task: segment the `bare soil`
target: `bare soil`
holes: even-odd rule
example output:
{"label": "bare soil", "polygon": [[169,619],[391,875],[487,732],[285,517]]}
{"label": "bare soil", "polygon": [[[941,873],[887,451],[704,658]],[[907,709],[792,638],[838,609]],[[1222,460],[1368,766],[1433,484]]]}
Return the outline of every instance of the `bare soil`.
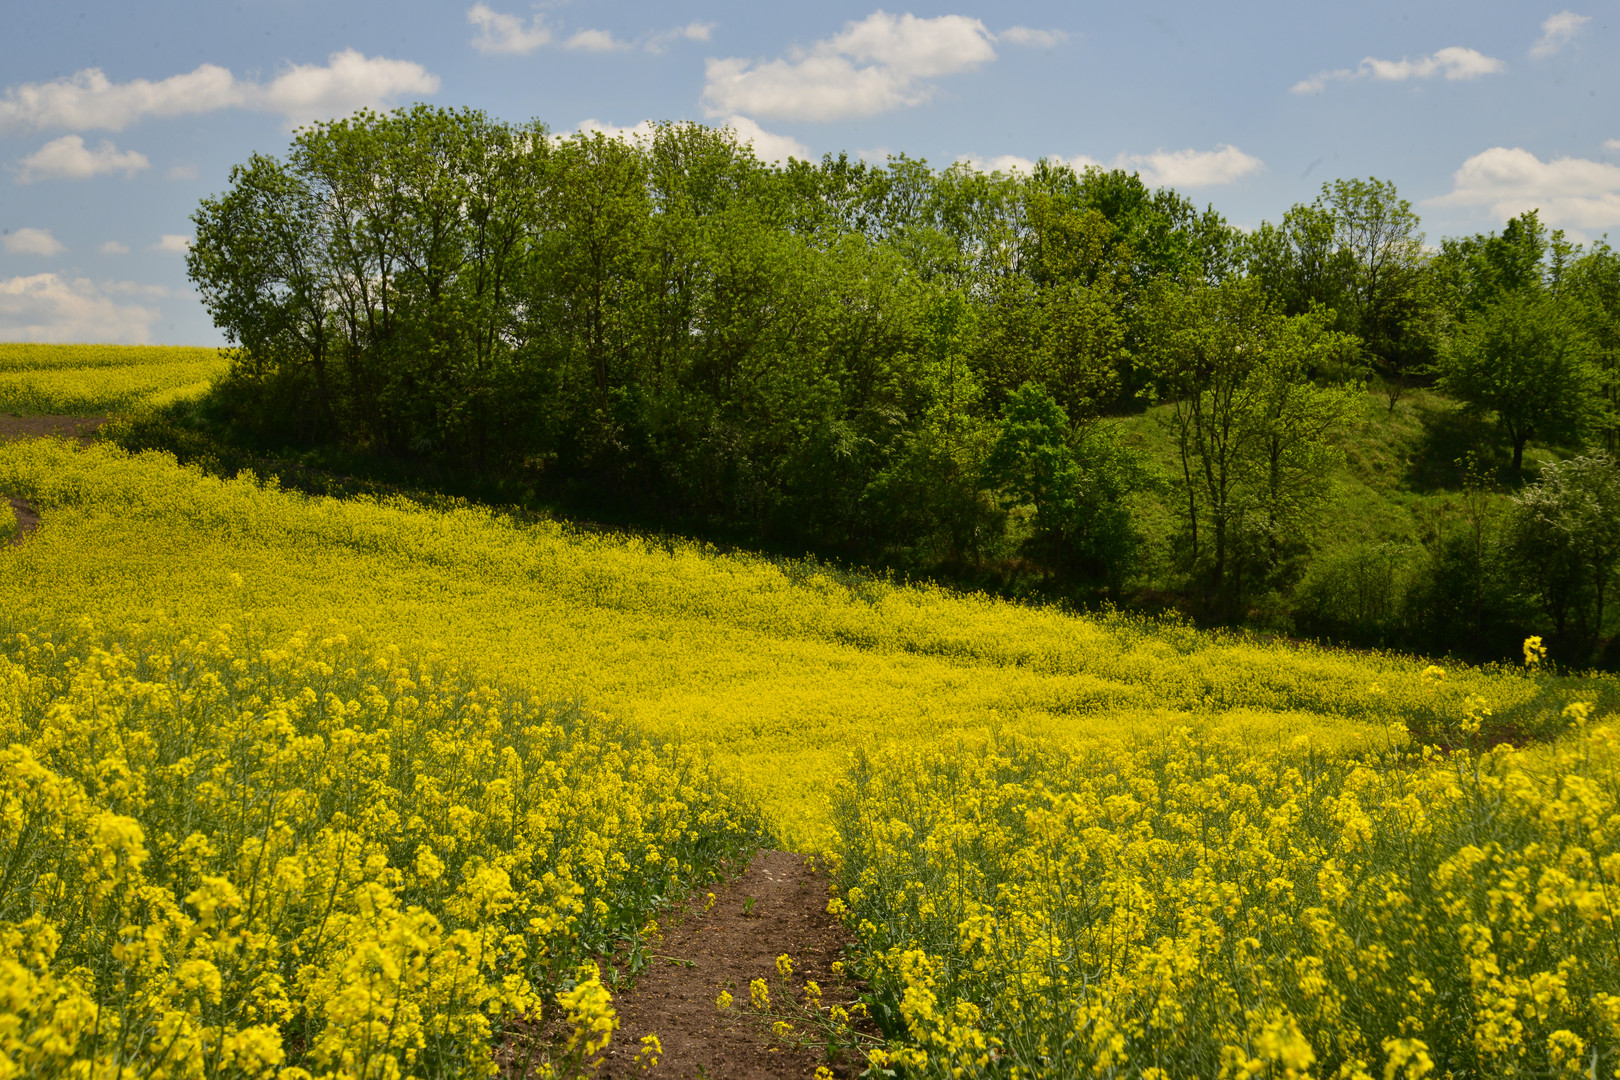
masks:
{"label": "bare soil", "polygon": [[[85,417],[42,415],[21,416],[9,414],[0,414],[0,442],[49,437],[69,438],[87,445],[94,441],[95,432],[107,421],[107,417]],[[12,546],[19,546],[26,537],[40,526],[41,520],[37,509],[25,499],[13,497],[0,493],[0,502],[10,505],[18,524],[18,530],[10,542]]]}
{"label": "bare soil", "polygon": [[28,534],[37,529],[40,524],[39,514],[29,502],[23,499],[10,497],[0,494],[0,499],[9,505],[17,520],[18,528],[10,543],[13,547],[20,545]]}
{"label": "bare soil", "polygon": [[107,421],[107,417],[86,417],[43,415],[20,416],[0,413],[0,442],[45,437],[60,437],[73,439],[87,445],[94,440],[95,432]]}
{"label": "bare soil", "polygon": [[[839,1077],[851,1077],[866,1066],[847,1055],[843,1061],[829,1063],[822,1049],[793,1049],[771,1034],[768,1020],[750,1006],[749,983],[762,977],[770,987],[773,1006],[779,1006],[784,992],[774,964],[781,953],[793,957],[793,989],[800,994],[806,979],[818,982],[826,1005],[851,1003],[858,990],[831,970],[849,939],[841,925],[827,913],[827,877],[810,869],[802,856],[773,851],[760,853],[744,873],[728,885],[716,888],[713,906],[702,911],[704,897],[663,931],[663,940],[650,950],[656,957],[629,991],[615,998],[620,1024],[597,1075],[618,1080],[643,1074],[633,1061],[645,1034],[657,1034],[663,1049],[659,1066],[644,1075],[667,1080],[767,1080],[812,1078],[818,1066],[826,1065]],[[732,1007],[722,1013],[715,1001],[723,989],[734,996]],[[792,1014],[777,1008],[778,1017],[793,1020]]]}

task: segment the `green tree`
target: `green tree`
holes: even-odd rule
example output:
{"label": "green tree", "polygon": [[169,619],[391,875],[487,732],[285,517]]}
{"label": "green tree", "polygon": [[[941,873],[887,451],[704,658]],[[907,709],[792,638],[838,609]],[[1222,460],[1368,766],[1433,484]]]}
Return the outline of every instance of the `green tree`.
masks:
{"label": "green tree", "polygon": [[[288,411],[287,415],[312,415],[321,421],[320,437],[331,438],[340,430],[337,414],[342,406],[328,372],[337,350],[336,302],[323,240],[325,232],[318,198],[303,179],[272,158],[255,154],[246,165],[233,167],[226,194],[204,200],[192,216],[196,235],[187,255],[187,268],[216,326],[222,329],[233,348],[233,378],[256,389],[271,379],[307,407]],[[296,388],[308,374],[308,395]]]}
{"label": "green tree", "polygon": [[[489,425],[496,404],[510,399],[510,355],[522,345],[514,291],[531,253],[528,217],[544,185],[551,142],[543,126],[513,127],[474,111],[416,107],[384,115],[367,111],[300,129],[285,163],[258,156],[233,173],[226,194],[203,202],[196,214],[197,240],[187,262],[192,277],[237,352],[239,381],[277,386],[322,419],[327,432],[398,452],[449,449],[480,455],[489,447]],[[307,371],[313,391],[298,390]]]}
{"label": "green tree", "polygon": [[1620,466],[1604,453],[1546,465],[1538,482],[1514,497],[1507,542],[1518,575],[1553,621],[1558,642],[1570,662],[1586,661],[1595,638],[1602,634],[1608,589],[1620,557]]}
{"label": "green tree", "polygon": [[1570,302],[1543,292],[1523,288],[1501,293],[1470,314],[1454,331],[1440,353],[1441,386],[1476,412],[1494,418],[1511,446],[1513,471],[1521,472],[1525,446],[1533,439],[1555,443],[1575,441],[1585,434],[1600,411],[1601,376],[1595,364],[1596,352]]}
{"label": "green tree", "polygon": [[866,499],[889,536],[896,540],[913,539],[948,559],[968,558],[977,564],[998,528],[999,509],[985,497],[981,484],[982,465],[995,428],[980,408],[983,390],[968,353],[975,334],[976,309],[962,293],[952,290],[929,297],[922,310],[923,330],[911,376],[904,381],[898,407],[916,420],[900,439],[898,447],[866,492]]}
{"label": "green tree", "polygon": [[984,463],[986,484],[1000,491],[1010,505],[1033,507],[1031,550],[1043,564],[1064,576],[1098,583],[1116,597],[1132,565],[1141,542],[1126,500],[1149,483],[1146,471],[1137,458],[1119,446],[1107,424],[1094,424],[1074,431],[1063,408],[1044,387],[1028,383],[1009,398],[1004,417]]}
{"label": "green tree", "polygon": [[1300,491],[1308,477],[1318,477],[1331,454],[1331,435],[1349,400],[1337,392],[1315,387],[1304,374],[1347,345],[1343,336],[1328,330],[1324,313],[1288,317],[1275,305],[1258,279],[1244,277],[1209,285],[1161,288],[1152,302],[1148,358],[1158,399],[1168,402],[1181,465],[1180,483],[1192,566],[1209,566],[1205,605],[1234,610],[1242,603],[1241,555],[1258,533],[1272,553],[1277,540],[1308,522],[1308,511],[1321,502]]}
{"label": "green tree", "polygon": [[1318,308],[1335,313],[1334,328],[1358,337],[1365,361],[1383,382],[1391,412],[1411,380],[1433,360],[1437,299],[1424,250],[1419,218],[1389,181],[1372,178],[1328,182],[1312,205],[1298,204],[1285,214],[1280,225],[1265,223],[1244,243],[1247,266],[1280,299],[1288,315],[1301,315]]}
{"label": "green tree", "polygon": [[1600,241],[1593,244],[1587,252],[1574,260],[1564,281],[1565,294],[1575,306],[1581,322],[1594,349],[1594,359],[1601,382],[1602,415],[1598,417],[1604,448],[1612,456],[1620,454],[1620,256],[1607,243]]}

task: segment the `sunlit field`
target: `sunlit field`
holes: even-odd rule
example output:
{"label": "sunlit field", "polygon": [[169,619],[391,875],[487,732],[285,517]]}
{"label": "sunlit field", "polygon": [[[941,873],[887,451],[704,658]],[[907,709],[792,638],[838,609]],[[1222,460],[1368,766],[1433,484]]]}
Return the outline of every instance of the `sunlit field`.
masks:
{"label": "sunlit field", "polygon": [[[479,1073],[506,1017],[540,1008],[573,1023],[573,1050],[548,1050],[565,1070],[591,1046],[594,984],[576,963],[627,937],[686,878],[703,878],[758,838],[827,860],[888,1045],[886,1066],[928,1075],[1427,1075],[1485,1076],[1611,1073],[1620,1010],[1612,936],[1619,863],[1611,680],[1552,676],[1524,666],[1479,669],[1206,633],[1119,616],[1085,617],[674,542],[593,534],[459,504],[315,498],[177,467],[171,457],[44,440],[0,446],[0,491],[33,500],[46,524],[0,560],[0,620],[7,656],[7,848],[27,868],[6,896],[7,951],[30,1023],[78,1048],[55,1054],[8,1035],[13,1061],[114,1060],[70,1020],[110,1006],[223,1061],[194,1075],[260,1074],[283,1061],[338,1075]],[[142,952],[107,953],[123,924],[148,928]],[[1503,737],[1553,742],[1522,754],[1485,748]],[[327,928],[312,914],[323,896],[345,914]]]}
{"label": "sunlit field", "polygon": [[59,415],[101,415],[143,405],[161,405],[202,396],[228,365],[217,348],[172,346],[65,345],[0,343],[0,413]]}

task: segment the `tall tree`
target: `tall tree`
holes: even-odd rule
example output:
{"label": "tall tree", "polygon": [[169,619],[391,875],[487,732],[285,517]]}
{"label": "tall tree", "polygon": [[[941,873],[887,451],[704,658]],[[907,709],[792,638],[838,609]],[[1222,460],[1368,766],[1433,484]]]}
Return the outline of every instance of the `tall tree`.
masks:
{"label": "tall tree", "polygon": [[1471,314],[1456,328],[1442,350],[1440,362],[1441,386],[1477,413],[1495,419],[1509,443],[1513,470],[1521,473],[1525,446],[1533,439],[1563,444],[1582,438],[1600,412],[1601,377],[1595,362],[1597,354],[1570,302],[1548,293],[1518,288],[1497,295]]}
{"label": "tall tree", "polygon": [[1563,283],[1564,294],[1574,306],[1592,344],[1601,386],[1601,415],[1595,420],[1601,430],[1604,447],[1611,457],[1620,455],[1620,256],[1606,242],[1598,241],[1572,263]]}
{"label": "tall tree", "polygon": [[1311,205],[1298,204],[1287,212],[1279,226],[1266,223],[1246,240],[1248,272],[1259,277],[1281,300],[1289,314],[1300,315],[1318,306],[1336,313],[1335,328],[1358,336],[1365,361],[1383,382],[1391,412],[1415,374],[1433,359],[1435,301],[1418,217],[1389,181],[1372,178],[1330,181]]}
{"label": "tall tree", "polygon": [[1321,313],[1286,317],[1254,277],[1177,288],[1167,282],[1155,294],[1151,309],[1148,354],[1157,397],[1168,403],[1181,465],[1181,482],[1192,562],[1210,567],[1205,603],[1229,608],[1241,603],[1241,575],[1230,575],[1241,546],[1256,529],[1275,537],[1299,522],[1310,502],[1293,489],[1306,477],[1320,472],[1329,438],[1343,407],[1339,398],[1328,399],[1303,376],[1325,353],[1344,348],[1343,338],[1328,331]]}
{"label": "tall tree", "polygon": [[1547,465],[1539,481],[1516,496],[1509,526],[1509,548],[1520,576],[1553,621],[1558,641],[1568,662],[1585,662],[1594,639],[1602,633],[1608,590],[1620,558],[1620,467],[1604,453]]}

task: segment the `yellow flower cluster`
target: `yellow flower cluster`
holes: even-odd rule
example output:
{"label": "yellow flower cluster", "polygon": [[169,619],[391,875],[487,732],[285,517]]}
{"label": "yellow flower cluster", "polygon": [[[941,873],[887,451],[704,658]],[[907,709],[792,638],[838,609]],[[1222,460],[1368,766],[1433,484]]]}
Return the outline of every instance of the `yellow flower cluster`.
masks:
{"label": "yellow flower cluster", "polygon": [[1590,724],[1576,736],[1536,753],[1396,747],[1357,758],[1196,737],[1190,730],[1132,746],[1072,753],[1009,737],[984,754],[901,751],[861,759],[838,797],[842,897],[831,902],[859,939],[859,968],[899,1023],[921,1073],[942,1076],[1460,1077],[1620,1077],[1620,730]]}
{"label": "yellow flower cluster", "polygon": [[60,634],[14,634],[0,650],[0,814],[0,1076],[379,1078],[489,1076],[506,1021],[559,1019],[570,1032],[558,1063],[576,1067],[602,1051],[617,1023],[592,956],[633,938],[653,908],[757,845],[755,816],[721,789],[704,759],[635,740],[603,719],[387,651],[366,651],[338,637],[271,642],[223,627],[199,634],[160,624],[106,639],[85,626]]}
{"label": "yellow flower cluster", "polygon": [[[1527,667],[1433,669],[1402,655],[1350,655],[1116,616],[1087,618],[670,541],[591,534],[451,503],[306,498],[249,477],[223,482],[158,455],[43,441],[0,445],[0,492],[33,499],[45,524],[0,561],[0,746],[9,746],[0,846],[0,1043],[16,1070],[110,1076],[135,1059],[149,1075],[223,1074],[478,1075],[511,1014],[549,1011],[571,1037],[559,1066],[580,1068],[611,1029],[601,976],[580,964],[653,932],[652,906],[758,840],[757,800],[777,844],[825,854],[844,888],[829,904],[859,933],[874,1021],[903,1037],[869,1054],[873,1068],[958,1075],[1346,1076],[1614,1074],[1620,991],[1610,897],[1618,895],[1612,677],[1574,679]],[[759,1022],[788,1022],[790,993],[760,981],[715,1000]],[[806,988],[791,1036],[851,1019]],[[1506,732],[1565,738],[1538,751],[1480,750]],[[117,635],[40,635],[90,612]],[[463,662],[466,675],[338,636]],[[538,704],[556,697],[588,701],[602,716]],[[683,748],[641,746],[630,729]]]}
{"label": "yellow flower cluster", "polygon": [[201,396],[229,366],[219,349],[173,346],[67,345],[0,343],[0,413],[100,415],[141,405],[159,405]]}
{"label": "yellow flower cluster", "polygon": [[1431,692],[1416,675],[1423,664],[1396,655],[1357,655],[1221,635],[1123,617],[1085,618],[940,589],[843,576],[813,565],[718,553],[696,544],[579,532],[550,522],[522,522],[466,505],[307,498],[248,480],[222,481],[176,466],[168,456],[40,441],[0,445],[0,492],[33,499],[45,523],[22,547],[0,553],[0,623],[67,620],[86,610],[110,625],[150,618],[155,611],[191,626],[223,619],[285,635],[335,619],[359,636],[461,657],[482,675],[575,697],[648,733],[711,748],[719,765],[767,809],[780,842],[805,852],[829,843],[827,798],[852,746],[975,744],[999,730],[1070,743],[1106,744],[1180,724],[1272,742],[1305,735],[1324,748],[1355,750],[1396,722],[1420,734],[1435,728],[1472,694],[1491,701],[1491,724],[1540,734],[1568,727],[1561,710],[1573,699],[1620,706],[1615,679],[1575,680],[1517,669],[1455,669]]}

